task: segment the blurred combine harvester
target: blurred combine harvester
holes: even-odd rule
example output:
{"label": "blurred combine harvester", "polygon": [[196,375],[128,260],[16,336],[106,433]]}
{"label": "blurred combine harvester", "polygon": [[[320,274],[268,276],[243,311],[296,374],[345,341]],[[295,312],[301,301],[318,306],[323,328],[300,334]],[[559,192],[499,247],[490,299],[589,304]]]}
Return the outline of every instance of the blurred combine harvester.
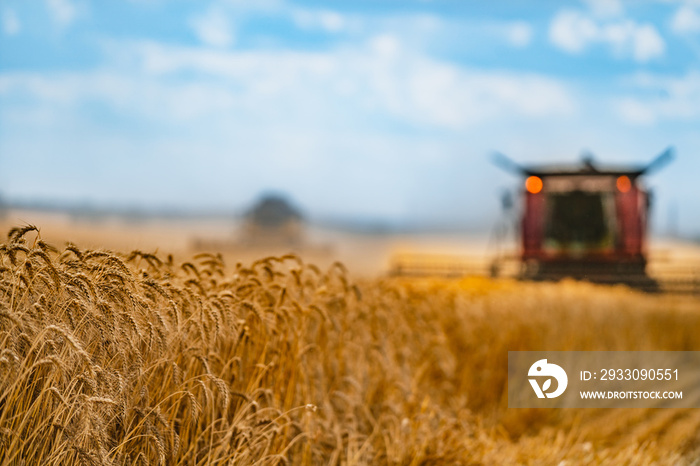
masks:
{"label": "blurred combine harvester", "polygon": [[648,290],[657,289],[657,282],[647,275],[646,241],[650,198],[640,178],[660,168],[673,158],[673,150],[669,148],[648,165],[640,167],[620,167],[600,166],[586,156],[579,165],[534,167],[518,165],[499,153],[494,160],[503,168],[516,173],[524,178],[523,211],[521,226],[521,276],[528,279],[543,280],[569,277],[601,283],[623,283]]}
{"label": "blurred combine harvester", "polygon": [[[519,247],[518,255],[492,258],[489,268],[475,260],[462,260],[413,255],[406,255],[394,258],[392,270],[395,274],[424,275],[457,275],[472,274],[509,275],[528,280],[557,280],[567,277],[609,284],[620,283],[648,291],[666,290],[698,292],[700,288],[696,268],[675,269],[663,277],[651,277],[647,269],[647,231],[650,203],[650,196],[642,182],[642,177],[656,171],[671,161],[675,152],[670,147],[647,165],[619,167],[598,165],[589,155],[576,165],[522,166],[497,153],[493,160],[502,168],[522,177],[522,210],[516,225]],[[512,205],[511,197],[505,197],[504,209],[509,210]]]}
{"label": "blurred combine harvester", "polygon": [[276,194],[265,194],[243,215],[235,236],[229,239],[197,238],[192,243],[194,250],[211,250],[235,252],[239,254],[249,253],[254,255],[265,254],[283,254],[289,252],[311,254],[316,257],[328,255],[331,251],[330,246],[310,243],[306,236],[306,224],[300,211],[284,196]]}
{"label": "blurred combine harvester", "polygon": [[265,195],[258,202],[246,215],[239,243],[243,246],[263,247],[268,246],[300,246],[303,242],[302,215],[286,198],[278,195]]}

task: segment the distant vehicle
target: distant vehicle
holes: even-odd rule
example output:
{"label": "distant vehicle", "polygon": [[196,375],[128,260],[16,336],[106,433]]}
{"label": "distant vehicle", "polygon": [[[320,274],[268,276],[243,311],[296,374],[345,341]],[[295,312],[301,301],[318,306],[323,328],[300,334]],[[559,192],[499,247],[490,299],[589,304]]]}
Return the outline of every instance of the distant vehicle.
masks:
{"label": "distant vehicle", "polygon": [[293,252],[312,256],[316,260],[321,260],[331,254],[332,248],[329,244],[321,243],[307,238],[309,225],[303,214],[288,197],[280,194],[264,194],[257,199],[253,205],[242,214],[232,237],[224,238],[219,237],[199,238],[193,238],[191,245],[196,250],[235,251],[239,258],[249,254],[256,258],[261,254],[280,255]]}
{"label": "distant vehicle", "polygon": [[645,166],[612,167],[599,165],[589,157],[584,158],[580,164],[564,166],[520,166],[501,154],[497,154],[495,160],[498,165],[523,177],[523,209],[520,224],[520,259],[522,263],[521,278],[540,280],[558,279],[568,277],[602,283],[622,283],[641,288],[653,290],[657,283],[647,275],[646,245],[650,198],[641,181],[642,177],[660,168],[673,158],[674,151],[671,147]]}
{"label": "distant vehicle", "polygon": [[[403,252],[392,257],[389,270],[390,275],[461,277],[466,275],[514,278],[539,281],[569,278],[605,284],[624,284],[644,291],[700,294],[700,264],[693,260],[663,258],[656,252],[650,267],[647,247],[649,214],[651,203],[650,194],[643,184],[643,177],[656,171],[674,159],[674,149],[668,148],[647,165],[635,166],[613,166],[598,164],[589,155],[577,164],[530,166],[519,165],[500,153],[493,160],[501,167],[523,178],[518,192],[521,209],[513,209],[516,204],[510,192],[505,192],[502,201],[507,220],[500,222],[492,232],[493,245],[497,248],[494,255],[478,256]],[[513,229],[517,240],[516,252],[501,251],[502,242]]]}
{"label": "distant vehicle", "polygon": [[303,217],[299,210],[293,206],[287,198],[277,194],[269,194],[261,197],[258,201],[246,214],[240,243],[255,246],[281,245],[286,246],[301,246],[304,242]]}

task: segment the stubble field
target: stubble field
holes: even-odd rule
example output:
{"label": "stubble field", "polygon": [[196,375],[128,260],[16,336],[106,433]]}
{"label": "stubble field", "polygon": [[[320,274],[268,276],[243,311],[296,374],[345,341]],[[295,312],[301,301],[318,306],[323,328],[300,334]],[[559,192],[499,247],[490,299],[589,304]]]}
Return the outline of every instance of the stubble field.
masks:
{"label": "stubble field", "polygon": [[698,459],[700,415],[696,410],[518,410],[506,408],[507,350],[700,350],[700,302],[697,298],[641,294],[622,287],[602,287],[579,283],[540,284],[478,278],[455,280],[382,278],[353,281],[341,263],[322,270],[296,256],[267,257],[248,263],[226,263],[217,253],[201,253],[181,263],[164,253],[90,250],[77,245],[49,245],[31,228],[13,229],[0,248],[0,464],[691,464]]}

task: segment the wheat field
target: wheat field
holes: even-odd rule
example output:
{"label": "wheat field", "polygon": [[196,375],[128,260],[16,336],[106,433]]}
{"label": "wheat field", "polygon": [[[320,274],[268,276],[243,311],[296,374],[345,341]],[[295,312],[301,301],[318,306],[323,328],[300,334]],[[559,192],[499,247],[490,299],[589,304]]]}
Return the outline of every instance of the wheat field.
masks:
{"label": "wheat field", "polygon": [[630,464],[695,464],[700,456],[698,410],[516,410],[507,408],[507,350],[700,350],[700,300],[691,297],[645,295],[620,287],[603,287],[580,283],[537,284],[472,278],[456,280],[383,278],[353,282],[341,263],[322,270],[296,256],[267,257],[248,264],[224,264],[221,254],[201,253],[180,264],[170,256],[138,251],[123,253],[46,244],[35,227],[13,228],[0,248],[0,464],[52,465],[211,464],[446,464]]}

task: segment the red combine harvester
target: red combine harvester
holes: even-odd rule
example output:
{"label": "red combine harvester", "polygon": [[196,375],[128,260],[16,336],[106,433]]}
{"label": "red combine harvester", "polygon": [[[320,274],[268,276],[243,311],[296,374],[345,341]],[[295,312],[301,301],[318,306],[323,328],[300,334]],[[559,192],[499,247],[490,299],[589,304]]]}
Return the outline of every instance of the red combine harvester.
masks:
{"label": "red combine harvester", "polygon": [[673,149],[669,148],[648,165],[641,167],[605,167],[595,164],[591,158],[584,158],[581,164],[572,166],[520,166],[501,154],[496,154],[495,160],[498,165],[522,176],[524,180],[522,221],[520,225],[521,237],[521,278],[536,280],[555,280],[567,277],[601,283],[622,283],[650,291],[658,288],[657,282],[647,275],[646,239],[650,198],[639,178],[660,168],[673,158]]}
{"label": "red combine harvester", "polygon": [[[700,266],[694,258],[672,258],[673,254],[663,258],[657,250],[651,264],[647,251],[647,232],[651,196],[642,183],[643,177],[659,169],[673,159],[674,151],[670,147],[647,165],[618,167],[601,165],[586,156],[580,164],[535,166],[522,166],[497,153],[493,161],[502,168],[522,177],[521,206],[513,229],[512,197],[508,194],[503,200],[506,216],[493,231],[490,242],[496,249],[494,254],[465,256],[412,252],[392,256],[389,273],[393,275],[459,277],[467,275],[487,275],[493,277],[510,277],[525,280],[557,280],[569,278],[605,284],[623,284],[646,291],[700,294]],[[517,252],[501,251],[501,245],[510,230],[515,232]]]}

